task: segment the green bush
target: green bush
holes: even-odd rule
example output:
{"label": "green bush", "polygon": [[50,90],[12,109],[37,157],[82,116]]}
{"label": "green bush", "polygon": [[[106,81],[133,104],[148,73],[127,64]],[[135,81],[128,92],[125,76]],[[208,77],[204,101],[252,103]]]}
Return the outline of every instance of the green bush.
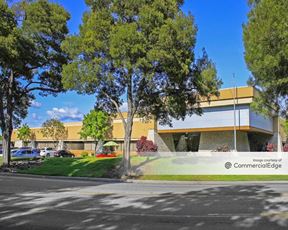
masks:
{"label": "green bush", "polygon": [[82,158],[89,157],[89,153],[87,152],[82,152],[81,155]]}

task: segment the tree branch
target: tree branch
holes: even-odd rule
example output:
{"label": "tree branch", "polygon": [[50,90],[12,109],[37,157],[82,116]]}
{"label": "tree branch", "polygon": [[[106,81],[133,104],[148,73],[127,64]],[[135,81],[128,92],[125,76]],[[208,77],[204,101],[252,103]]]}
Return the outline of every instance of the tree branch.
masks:
{"label": "tree branch", "polygon": [[143,77],[140,82],[135,96],[136,99],[134,105],[133,116],[137,111],[141,100],[140,97],[140,91],[141,93],[144,87],[145,79],[144,77]]}
{"label": "tree branch", "polygon": [[33,82],[29,82],[24,88],[25,90],[28,89],[29,86],[33,84],[40,84],[43,82],[31,81]]}
{"label": "tree branch", "polygon": [[123,115],[117,102],[108,95],[107,93],[103,92],[104,95],[108,98],[109,98],[109,99],[114,105],[115,106],[118,113],[125,127],[126,127],[127,124]]}
{"label": "tree branch", "polygon": [[25,90],[28,92],[37,91],[35,90],[42,91],[51,92],[58,93],[62,91],[63,90],[57,89],[55,89],[43,87],[38,86],[40,87],[35,87]]}

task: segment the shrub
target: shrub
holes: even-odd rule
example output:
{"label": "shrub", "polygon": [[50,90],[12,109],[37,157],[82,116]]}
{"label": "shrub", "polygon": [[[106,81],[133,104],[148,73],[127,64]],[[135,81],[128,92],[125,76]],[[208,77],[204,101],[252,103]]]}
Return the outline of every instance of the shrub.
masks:
{"label": "shrub", "polygon": [[283,147],[283,151],[286,152],[288,152],[288,144],[285,144]]}
{"label": "shrub", "polygon": [[157,152],[158,148],[156,144],[152,143],[154,142],[150,140],[147,140],[147,137],[142,136],[140,139],[140,140],[137,141],[136,146],[137,151],[138,155],[143,156],[147,156],[156,155],[153,153]]}
{"label": "shrub", "polygon": [[272,152],[276,151],[276,145],[271,143],[268,143],[266,147],[266,151],[268,152]]}
{"label": "shrub", "polygon": [[231,151],[228,145],[224,144],[225,145],[218,146],[215,151],[216,152],[230,152]]}
{"label": "shrub", "polygon": [[87,152],[82,152],[81,154],[81,158],[82,156],[84,158],[89,156],[89,153]]}

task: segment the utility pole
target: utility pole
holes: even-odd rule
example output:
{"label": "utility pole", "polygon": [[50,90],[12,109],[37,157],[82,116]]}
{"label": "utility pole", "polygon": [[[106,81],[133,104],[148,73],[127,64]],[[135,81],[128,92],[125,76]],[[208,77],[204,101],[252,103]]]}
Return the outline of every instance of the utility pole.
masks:
{"label": "utility pole", "polygon": [[234,151],[237,152],[237,137],[236,122],[236,83],[235,74],[233,74],[233,85],[234,83],[233,92],[233,96],[234,112]]}

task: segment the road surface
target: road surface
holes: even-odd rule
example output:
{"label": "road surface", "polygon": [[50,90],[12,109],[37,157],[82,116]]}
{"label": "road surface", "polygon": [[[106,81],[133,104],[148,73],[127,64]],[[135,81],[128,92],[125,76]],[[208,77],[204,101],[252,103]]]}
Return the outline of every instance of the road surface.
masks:
{"label": "road surface", "polygon": [[127,183],[106,183],[65,180],[0,176],[0,229],[18,229],[24,230],[43,229],[88,230],[92,229],[111,230],[132,230],[153,229],[168,230],[209,229],[213,230],[238,229],[252,229],[271,230],[288,228],[288,184],[247,184],[243,183],[235,184],[163,184],[147,183],[143,184]]}

